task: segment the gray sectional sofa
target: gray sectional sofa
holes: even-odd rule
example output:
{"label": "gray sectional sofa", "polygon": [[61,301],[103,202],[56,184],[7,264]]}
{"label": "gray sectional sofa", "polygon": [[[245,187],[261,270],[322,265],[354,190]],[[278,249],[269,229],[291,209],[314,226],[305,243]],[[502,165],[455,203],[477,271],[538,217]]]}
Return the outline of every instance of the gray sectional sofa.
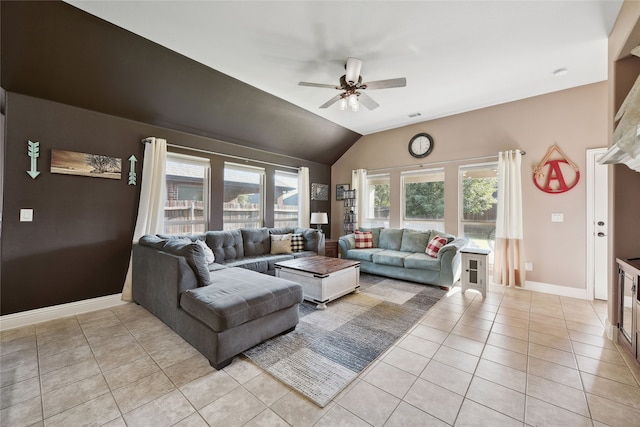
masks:
{"label": "gray sectional sofa", "polygon": [[[315,229],[273,228],[260,228],[229,231],[211,231],[198,235],[173,236],[151,235],[143,236],[133,248],[133,263],[132,288],[133,300],[155,315],[208,358],[212,366],[219,370],[230,363],[233,357],[245,350],[274,336],[294,329],[299,320],[298,307],[304,296],[300,284],[273,276],[274,262],[324,253],[324,235]],[[302,234],[305,246],[299,252],[271,254],[271,234]],[[215,262],[207,264],[205,258],[207,252],[202,242],[214,253]]]}
{"label": "gray sectional sofa", "polygon": [[[434,230],[426,231],[403,229],[381,228],[360,228],[360,231],[371,231],[373,239],[373,248],[356,249],[355,233],[339,237],[339,242],[342,258],[360,261],[360,271],[368,273],[421,283],[435,285],[443,287],[450,287],[460,278],[461,266],[461,259],[460,250],[468,244],[468,238],[460,238]],[[425,253],[427,245],[436,234],[447,239],[447,244],[440,249],[435,259]]]}

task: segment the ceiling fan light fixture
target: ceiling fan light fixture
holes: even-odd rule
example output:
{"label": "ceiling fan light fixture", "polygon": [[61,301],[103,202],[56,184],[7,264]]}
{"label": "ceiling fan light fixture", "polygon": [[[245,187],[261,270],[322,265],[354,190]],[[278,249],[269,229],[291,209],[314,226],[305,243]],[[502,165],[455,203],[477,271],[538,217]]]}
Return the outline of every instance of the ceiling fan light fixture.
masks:
{"label": "ceiling fan light fixture", "polygon": [[349,95],[348,104],[352,111],[356,112],[359,111],[359,103],[357,94],[353,93],[354,94]]}
{"label": "ceiling fan light fixture", "polygon": [[328,84],[305,82],[299,82],[298,85],[311,87],[335,89],[342,91],[342,93],[333,97],[318,108],[325,109],[337,103],[339,110],[346,110],[348,106],[352,111],[358,112],[362,103],[369,110],[373,110],[379,107],[379,104],[368,95],[364,90],[396,88],[406,86],[406,77],[374,81],[363,83],[363,78],[360,72],[362,64],[362,60],[353,57],[349,57],[345,66],[347,72],[339,78],[340,85],[336,86]]}

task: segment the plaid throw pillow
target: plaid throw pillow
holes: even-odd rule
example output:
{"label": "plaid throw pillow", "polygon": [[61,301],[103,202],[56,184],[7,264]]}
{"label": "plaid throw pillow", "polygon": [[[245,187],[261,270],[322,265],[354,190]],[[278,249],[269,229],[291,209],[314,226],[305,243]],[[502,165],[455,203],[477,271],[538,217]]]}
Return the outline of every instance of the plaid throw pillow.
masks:
{"label": "plaid throw pillow", "polygon": [[439,251],[447,242],[446,238],[435,235],[427,245],[425,253],[433,258],[436,258]]}
{"label": "plaid throw pillow", "polygon": [[292,252],[300,252],[304,251],[304,240],[302,234],[292,234],[291,239],[291,246]]}
{"label": "plaid throw pillow", "polygon": [[372,232],[368,231],[367,232],[355,231],[356,249],[373,248],[373,237]]}

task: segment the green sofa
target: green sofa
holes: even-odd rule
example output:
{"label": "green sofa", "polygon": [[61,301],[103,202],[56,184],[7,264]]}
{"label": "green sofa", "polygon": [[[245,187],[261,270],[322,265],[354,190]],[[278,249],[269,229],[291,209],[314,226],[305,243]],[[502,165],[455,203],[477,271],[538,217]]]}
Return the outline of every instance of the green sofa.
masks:
{"label": "green sofa", "polygon": [[[373,248],[356,249],[356,243],[355,234],[350,234],[340,237],[338,241],[343,259],[360,261],[360,270],[364,272],[404,280],[450,288],[460,278],[461,268],[461,259],[460,250],[468,244],[468,239],[461,237],[457,238],[452,235],[434,230],[424,231],[405,229],[381,228],[360,228],[360,231],[371,231],[373,239]],[[435,235],[446,238],[448,243],[439,250],[436,259],[425,253],[427,245]]]}

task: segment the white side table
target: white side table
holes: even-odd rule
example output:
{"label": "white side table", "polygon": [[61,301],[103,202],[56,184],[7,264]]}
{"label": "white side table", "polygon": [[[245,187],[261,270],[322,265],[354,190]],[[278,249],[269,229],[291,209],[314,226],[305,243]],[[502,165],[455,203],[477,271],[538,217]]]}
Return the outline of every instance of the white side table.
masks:
{"label": "white side table", "polygon": [[462,265],[461,284],[462,295],[468,289],[472,289],[480,291],[484,299],[486,296],[486,288],[488,281],[488,256],[491,251],[486,249],[472,248],[463,248],[461,252]]}

